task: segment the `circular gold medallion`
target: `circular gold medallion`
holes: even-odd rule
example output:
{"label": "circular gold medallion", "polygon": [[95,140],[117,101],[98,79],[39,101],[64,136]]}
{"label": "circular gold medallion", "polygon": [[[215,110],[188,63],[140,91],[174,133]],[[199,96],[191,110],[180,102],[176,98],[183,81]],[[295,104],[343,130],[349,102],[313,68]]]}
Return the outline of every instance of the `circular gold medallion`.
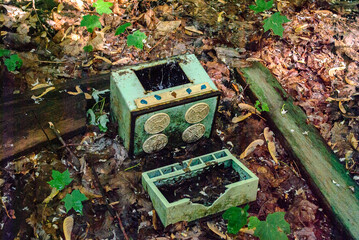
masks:
{"label": "circular gold medallion", "polygon": [[157,134],[152,136],[151,136],[147,139],[146,139],[142,147],[143,149],[146,153],[150,153],[158,151],[162,149],[167,145],[168,141],[168,139],[166,135],[162,134]]}
{"label": "circular gold medallion", "polygon": [[159,113],[152,116],[145,122],[144,127],[145,131],[150,134],[156,134],[163,131],[169,124],[170,122],[170,118],[168,114],[164,113]]}
{"label": "circular gold medallion", "polygon": [[182,137],[183,141],[189,143],[190,143],[194,142],[198,140],[204,135],[205,131],[206,130],[204,125],[202,124],[196,124],[189,127],[183,132]]}
{"label": "circular gold medallion", "polygon": [[185,118],[188,123],[196,123],[202,121],[209,113],[209,109],[210,111],[209,105],[205,103],[199,103],[194,105],[188,109],[185,115]]}

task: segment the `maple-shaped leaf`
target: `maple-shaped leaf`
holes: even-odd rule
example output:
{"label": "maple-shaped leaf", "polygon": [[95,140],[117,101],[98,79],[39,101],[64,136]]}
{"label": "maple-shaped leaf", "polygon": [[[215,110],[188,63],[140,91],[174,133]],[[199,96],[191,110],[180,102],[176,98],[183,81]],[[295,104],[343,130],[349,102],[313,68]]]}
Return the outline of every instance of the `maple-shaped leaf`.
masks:
{"label": "maple-shaped leaf", "polygon": [[123,33],[125,32],[123,31],[125,31],[127,27],[131,26],[131,23],[126,23],[120,26],[116,29],[115,36],[119,35]]}
{"label": "maple-shaped leaf", "polygon": [[83,208],[82,201],[84,201],[88,199],[87,197],[78,190],[77,189],[73,191],[72,192],[71,194],[67,194],[63,200],[61,200],[65,202],[66,213],[67,212],[73,208],[74,210],[82,215],[84,213],[82,212]]}
{"label": "maple-shaped leaf", "polygon": [[52,176],[53,180],[52,180],[47,183],[52,187],[58,189],[59,191],[63,189],[64,189],[64,187],[71,183],[73,179],[70,177],[70,173],[69,173],[68,169],[62,173],[58,172],[60,171],[52,170]]}
{"label": "maple-shaped leaf", "polygon": [[143,49],[144,44],[144,40],[148,37],[144,33],[138,30],[132,34],[128,35],[127,40],[127,45],[130,46],[135,46],[136,48]]}
{"label": "maple-shaped leaf", "polygon": [[83,50],[88,53],[93,51],[93,46],[91,45],[86,45],[87,46],[83,47]]}
{"label": "maple-shaped leaf", "polygon": [[254,235],[260,238],[260,240],[274,240],[272,239],[281,240],[286,240],[288,239],[287,234],[291,233],[290,232],[290,226],[288,222],[284,219],[285,212],[274,212],[276,213],[269,214],[266,219],[266,221],[261,221],[256,217],[250,217],[249,219],[248,228],[255,228]]}
{"label": "maple-shaped leaf", "polygon": [[4,61],[5,66],[7,67],[8,71],[15,71],[15,70],[20,68],[22,66],[23,62],[21,58],[16,54],[14,54],[9,57],[11,58],[6,58]]}
{"label": "maple-shaped leaf", "polygon": [[227,229],[228,233],[235,234],[237,234],[240,229],[247,224],[247,221],[249,205],[247,204],[244,208],[232,207],[225,211],[223,215],[222,214],[223,219],[228,220],[228,224]]}
{"label": "maple-shaped leaf", "polygon": [[250,5],[249,8],[257,13],[265,11],[271,9],[273,5],[273,0],[271,0],[267,2],[264,0],[256,0],[256,5]]}
{"label": "maple-shaped leaf", "polygon": [[269,31],[267,30],[272,29],[273,33],[276,35],[283,37],[283,33],[284,29],[282,25],[283,24],[291,21],[285,16],[279,14],[281,13],[277,12],[276,12],[268,18],[263,21],[264,23],[263,28],[264,26],[264,32]]}
{"label": "maple-shaped leaf", "polygon": [[101,16],[103,13],[107,14],[111,14],[112,12],[113,11],[109,8],[114,5],[112,4],[114,3],[109,2],[105,2],[102,0],[98,0],[98,1],[93,3],[93,7],[95,7],[98,14],[99,13]]}
{"label": "maple-shaped leaf", "polygon": [[9,56],[10,54],[10,50],[4,49],[0,49],[0,57],[5,56]]}
{"label": "maple-shaped leaf", "polygon": [[93,31],[96,27],[101,28],[102,26],[99,20],[99,17],[95,15],[85,15],[82,20],[80,26],[85,26],[87,28],[88,32],[92,33]]}

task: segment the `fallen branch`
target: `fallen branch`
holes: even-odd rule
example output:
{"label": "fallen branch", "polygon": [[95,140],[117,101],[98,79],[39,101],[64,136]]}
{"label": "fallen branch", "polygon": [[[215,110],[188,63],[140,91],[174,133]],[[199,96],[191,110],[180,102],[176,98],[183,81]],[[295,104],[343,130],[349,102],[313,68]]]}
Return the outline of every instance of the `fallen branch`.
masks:
{"label": "fallen branch", "polygon": [[130,240],[129,239],[127,235],[123,226],[121,218],[119,213],[115,212],[113,206],[109,202],[104,189],[99,179],[96,171],[93,165],[92,164],[93,161],[86,161],[90,168],[95,180],[95,182],[100,191],[102,196],[104,199],[106,203],[106,206],[111,215],[117,220],[118,227],[120,228],[126,240]]}
{"label": "fallen branch", "polygon": [[54,133],[63,146],[63,147],[67,148],[66,149],[70,154],[72,158],[74,163],[74,168],[75,166],[76,170],[79,170],[81,165],[79,160],[78,158],[66,144],[62,137],[61,138],[60,132],[61,131],[57,130],[52,122],[49,122],[49,127]]}

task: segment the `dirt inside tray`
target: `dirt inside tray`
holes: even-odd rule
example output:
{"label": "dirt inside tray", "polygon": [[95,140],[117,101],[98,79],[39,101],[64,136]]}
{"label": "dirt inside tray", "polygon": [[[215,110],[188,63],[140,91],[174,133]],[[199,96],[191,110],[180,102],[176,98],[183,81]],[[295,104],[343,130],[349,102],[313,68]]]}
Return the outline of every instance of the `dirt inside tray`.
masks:
{"label": "dirt inside tray", "polygon": [[240,176],[233,168],[229,167],[225,167],[223,163],[219,165],[213,165],[205,168],[202,172],[197,175],[193,177],[186,177],[190,174],[187,173],[177,182],[173,184],[165,184],[161,186],[158,186],[159,189],[169,202],[174,202],[184,198],[189,198],[193,203],[197,203],[202,204],[206,206],[210,206],[217,200],[219,196],[225,192],[226,188],[225,186],[232,183],[237,182],[241,180]]}
{"label": "dirt inside tray", "polygon": [[177,62],[168,62],[168,63],[161,65],[151,67],[140,70],[135,71],[135,73],[142,85],[146,91],[156,91],[185,84],[190,82],[186,75],[181,68]]}

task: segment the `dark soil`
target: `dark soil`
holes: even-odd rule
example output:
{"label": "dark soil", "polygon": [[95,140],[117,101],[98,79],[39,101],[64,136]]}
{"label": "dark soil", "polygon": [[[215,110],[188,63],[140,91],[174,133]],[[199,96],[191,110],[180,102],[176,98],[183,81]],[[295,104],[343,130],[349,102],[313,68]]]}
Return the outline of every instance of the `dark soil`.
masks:
{"label": "dark soil", "polygon": [[158,187],[159,189],[169,202],[174,202],[184,198],[189,198],[193,203],[197,203],[209,206],[213,204],[213,202],[217,200],[219,196],[225,192],[226,188],[225,186],[232,183],[237,182],[241,180],[239,174],[232,168],[226,167],[222,164],[216,164],[205,168],[202,172],[197,175],[193,177],[189,177],[189,173],[184,174],[182,179],[178,181],[174,184],[165,184]]}

